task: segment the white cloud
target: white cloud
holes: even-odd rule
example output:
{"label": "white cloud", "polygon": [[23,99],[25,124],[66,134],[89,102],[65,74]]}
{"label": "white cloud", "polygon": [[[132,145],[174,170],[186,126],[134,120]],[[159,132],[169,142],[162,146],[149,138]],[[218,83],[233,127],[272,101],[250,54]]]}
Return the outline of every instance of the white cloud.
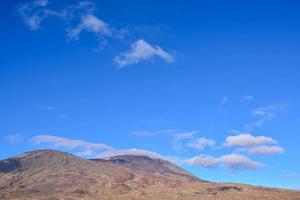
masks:
{"label": "white cloud", "polygon": [[225,140],[225,144],[224,142],[223,146],[228,147],[236,147],[240,150],[255,154],[279,154],[284,153],[284,149],[281,147],[273,144],[277,144],[276,140],[270,137],[262,136],[254,136],[248,133],[243,133],[245,134],[241,134],[233,136],[228,136]]}
{"label": "white cloud", "polygon": [[142,39],[141,39],[131,44],[131,45],[130,49],[126,52],[116,57],[115,57],[114,61],[118,66],[120,68],[124,67],[128,65],[135,64],[151,59],[155,58],[153,57],[158,57],[162,59],[168,63],[170,63],[174,62],[174,58],[168,53],[158,46],[153,46],[148,43]]}
{"label": "white cloud", "polygon": [[[50,17],[61,20],[66,28],[68,39],[77,40],[80,34],[84,31],[92,33],[97,36],[98,42],[100,46],[99,49],[101,49],[101,46],[107,43],[106,37],[121,39],[126,35],[128,31],[124,29],[118,30],[95,15],[96,9],[97,11],[95,4],[89,1],[82,1],[75,5],[70,5],[64,8],[61,8],[50,3],[46,0],[37,0],[22,4],[18,7],[18,11],[27,26],[32,30],[38,30],[44,21]],[[158,46],[153,46],[141,39],[132,43],[129,50],[115,57],[114,61],[120,69],[128,65],[140,63],[140,62],[153,59],[156,57],[161,59],[168,63],[174,62],[173,56]]]}
{"label": "white cloud", "polygon": [[203,138],[199,138],[195,141],[192,141],[187,144],[188,147],[196,149],[200,151],[202,151],[205,147],[209,146],[213,146],[215,145],[215,141],[211,139],[204,138],[202,137]]}
{"label": "white cloud", "polygon": [[239,147],[244,148],[256,146],[266,144],[275,144],[278,142],[272,138],[263,136],[254,136],[248,133],[246,133],[242,134],[233,136],[228,136],[225,140],[224,146],[231,147]]}
{"label": "white cloud", "polygon": [[219,165],[219,163],[218,159],[215,158],[210,156],[204,155],[198,155],[200,156],[196,156],[191,158],[187,160],[185,160],[185,164],[186,163],[192,166],[197,166],[205,168],[210,168],[215,167]]}
{"label": "white cloud", "polygon": [[279,146],[268,146],[264,145],[262,146],[258,146],[252,147],[247,149],[247,152],[255,154],[281,154],[285,152],[283,148]]}
{"label": "white cloud", "polygon": [[259,168],[263,166],[264,165],[260,163],[252,160],[248,158],[245,156],[238,154],[228,154],[230,155],[225,155],[220,157],[219,160],[222,165],[227,168],[236,170],[247,169],[255,169]]}
{"label": "white cloud", "polygon": [[46,0],[36,0],[26,3],[25,3],[18,7],[18,11],[20,15],[21,15],[24,21],[25,25],[26,25],[32,30],[36,30],[40,28],[40,24],[47,18],[51,16],[56,17],[61,19],[65,19],[67,14],[63,11],[57,11],[48,9],[47,7],[50,3]]}
{"label": "white cloud", "polygon": [[252,160],[245,156],[240,154],[230,154],[219,157],[220,158],[215,158],[210,156],[204,155],[197,156],[187,160],[184,162],[192,166],[197,166],[205,168],[210,168],[220,166],[228,169],[235,170],[255,169],[260,168],[264,165],[263,164]]}
{"label": "white cloud", "polygon": [[89,155],[87,156],[97,155],[102,151],[108,150],[112,150],[113,148],[105,144],[99,143],[94,143],[82,140],[71,139],[50,135],[39,135],[30,139],[29,143],[33,145],[38,145],[43,144],[50,145],[50,147],[61,147],[66,148],[72,150],[76,150],[78,155]]}
{"label": "white cloud", "polygon": [[[94,13],[96,9],[95,4],[89,1],[82,1],[75,5],[71,5],[65,8],[59,9],[51,7],[52,5],[45,0],[34,1],[22,4],[18,9],[19,12],[23,19],[25,23],[30,29],[35,30],[39,29],[42,22],[46,19],[50,17],[54,17],[63,20],[64,24],[69,27],[66,29],[68,34],[67,35],[69,39],[78,39],[79,35],[82,31],[86,31],[91,32],[99,36],[122,37],[125,31],[118,31],[109,25],[101,19],[98,18]],[[79,22],[77,21],[79,17]]]}
{"label": "white cloud", "polygon": [[4,137],[4,140],[8,142],[8,143],[13,145],[18,143],[22,141],[23,138],[21,134],[10,134],[12,135],[8,135]]}
{"label": "white cloud", "polygon": [[111,157],[125,155],[130,155],[143,156],[147,156],[152,158],[167,159],[167,158],[155,152],[150,151],[142,149],[136,149],[132,148],[134,149],[122,149],[110,150],[105,152],[101,154],[99,154],[99,157],[105,158],[107,157]]}
{"label": "white cloud", "polygon": [[110,29],[109,25],[97,17],[93,14],[86,14],[81,17],[81,20],[78,26],[74,28],[71,28],[68,32],[68,37],[71,39],[78,39],[80,33],[84,30],[95,33],[96,34],[100,34],[106,36],[111,36],[112,34],[111,27]]}
{"label": "white cloud", "polygon": [[32,145],[40,145],[42,144],[50,146],[52,148],[65,148],[69,150],[73,151],[73,153],[79,156],[87,157],[100,158],[111,157],[121,155],[136,155],[147,156],[153,158],[158,158],[168,160],[170,159],[161,155],[155,152],[150,151],[142,149],[115,149],[105,144],[101,143],[95,143],[86,141],[66,138],[50,135],[39,135],[30,139],[29,142]]}

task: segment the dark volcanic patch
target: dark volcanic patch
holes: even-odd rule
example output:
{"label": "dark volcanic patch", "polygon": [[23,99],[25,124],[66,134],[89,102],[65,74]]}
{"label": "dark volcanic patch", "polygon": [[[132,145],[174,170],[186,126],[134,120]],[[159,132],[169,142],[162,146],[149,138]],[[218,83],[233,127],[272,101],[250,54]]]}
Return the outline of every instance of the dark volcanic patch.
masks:
{"label": "dark volcanic patch", "polygon": [[21,168],[21,162],[19,160],[15,159],[9,159],[1,161],[0,162],[0,173],[6,173],[14,171],[20,168]]}

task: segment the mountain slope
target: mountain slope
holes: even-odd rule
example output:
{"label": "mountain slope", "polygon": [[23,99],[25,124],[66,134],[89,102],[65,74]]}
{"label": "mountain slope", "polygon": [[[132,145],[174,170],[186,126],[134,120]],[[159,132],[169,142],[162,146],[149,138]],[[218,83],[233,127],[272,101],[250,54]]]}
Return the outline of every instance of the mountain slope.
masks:
{"label": "mountain slope", "polygon": [[101,163],[109,163],[115,165],[121,166],[127,168],[128,170],[132,170],[137,172],[141,172],[154,173],[164,175],[168,174],[176,176],[182,176],[191,179],[197,179],[196,177],[179,167],[165,160],[156,158],[151,158],[147,156],[135,155],[123,155],[121,156],[116,156],[103,159],[92,159],[90,160],[95,161]]}
{"label": "mountain slope", "polygon": [[283,190],[249,186],[245,185],[213,183],[200,180],[184,170],[164,160],[140,156],[127,155],[101,159],[86,160],[64,152],[49,150],[41,150],[28,153],[8,159],[0,161],[0,199],[8,200],[12,199],[17,200],[37,199],[56,200],[63,199],[67,200],[76,199],[89,200],[104,199],[133,200],[131,199],[160,200],[184,199],[188,200],[199,199],[203,200],[218,199],[223,200],[248,199],[252,199],[256,200],[261,199],[271,200],[281,199],[300,200],[300,193],[295,191]]}

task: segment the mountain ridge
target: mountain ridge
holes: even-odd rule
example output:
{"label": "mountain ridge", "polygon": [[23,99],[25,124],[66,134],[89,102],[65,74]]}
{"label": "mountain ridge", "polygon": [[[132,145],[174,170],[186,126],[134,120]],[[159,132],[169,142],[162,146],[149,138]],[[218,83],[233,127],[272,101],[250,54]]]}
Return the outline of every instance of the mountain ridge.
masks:
{"label": "mountain ridge", "polygon": [[252,199],[256,200],[261,199],[281,199],[300,200],[300,192],[288,190],[262,187],[229,183],[215,183],[202,180],[166,160],[144,156],[130,155],[124,155],[98,159],[84,159],[65,152],[53,150],[39,150],[26,153],[0,161],[0,199],[12,199],[24,200],[31,199],[63,200],[76,199],[89,200],[104,199],[119,199],[123,200],[140,199],[150,200],[159,199],[165,200],[182,199],[205,199],[203,200],[218,199],[226,200],[233,199]]}

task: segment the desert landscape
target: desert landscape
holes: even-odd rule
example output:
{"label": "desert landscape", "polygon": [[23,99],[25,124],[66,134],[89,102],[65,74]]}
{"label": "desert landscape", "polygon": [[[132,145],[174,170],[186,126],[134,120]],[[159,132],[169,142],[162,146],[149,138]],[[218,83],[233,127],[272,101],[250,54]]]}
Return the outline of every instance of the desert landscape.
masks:
{"label": "desert landscape", "polygon": [[239,200],[243,199],[260,200],[300,200],[300,192],[296,191],[227,183],[214,183],[199,179],[186,171],[165,160],[145,156],[129,155],[116,156],[100,159],[86,160],[67,153],[53,150],[40,150],[22,154],[15,157],[0,161],[0,197],[4,200],[70,200],[74,199],[87,200],[97,200],[101,199],[110,200],[173,200],[177,199],[184,200]]}

